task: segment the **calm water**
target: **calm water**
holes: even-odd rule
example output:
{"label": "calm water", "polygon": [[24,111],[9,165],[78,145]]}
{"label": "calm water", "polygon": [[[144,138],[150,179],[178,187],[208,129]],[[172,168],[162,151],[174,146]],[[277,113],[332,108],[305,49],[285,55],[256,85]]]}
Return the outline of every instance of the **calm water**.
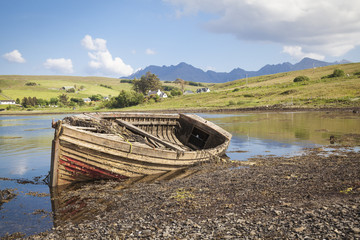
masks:
{"label": "calm water", "polygon": [[[53,226],[52,211],[49,189],[41,180],[47,175],[50,167],[51,141],[53,137],[53,129],[50,128],[52,119],[62,119],[65,115],[45,115],[43,116],[0,116],[0,191],[11,187],[18,194],[15,198],[0,206],[0,237],[7,233],[21,232],[31,234],[49,229]],[[322,145],[328,145],[330,135],[336,136],[351,133],[360,133],[360,116],[349,113],[302,112],[298,113],[247,113],[225,114],[198,114],[201,116],[219,125],[234,135],[227,154],[232,160],[245,160],[250,157],[260,155],[275,155],[279,156],[301,154],[302,149]]]}

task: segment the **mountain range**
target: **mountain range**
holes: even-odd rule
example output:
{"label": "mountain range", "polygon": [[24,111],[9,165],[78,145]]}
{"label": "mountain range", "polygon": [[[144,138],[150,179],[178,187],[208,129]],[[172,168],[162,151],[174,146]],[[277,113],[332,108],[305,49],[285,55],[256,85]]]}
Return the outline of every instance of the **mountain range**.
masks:
{"label": "mountain range", "polygon": [[127,77],[120,77],[123,79],[128,79],[141,78],[141,76],[146,74],[147,71],[157,75],[161,81],[173,81],[179,78],[187,81],[213,83],[219,83],[231,81],[248,77],[266,75],[312,68],[321,67],[332,65],[350,63],[349,61],[345,60],[338,62],[325,62],[309,58],[305,58],[296,64],[292,64],[288,62],[274,65],[266,65],[257,71],[247,71],[240,68],[236,68],[229,72],[217,72],[209,70],[208,71],[204,71],[189,64],[182,62],[175,66],[174,65],[168,66],[159,66],[151,65],[143,69],[142,69]]}

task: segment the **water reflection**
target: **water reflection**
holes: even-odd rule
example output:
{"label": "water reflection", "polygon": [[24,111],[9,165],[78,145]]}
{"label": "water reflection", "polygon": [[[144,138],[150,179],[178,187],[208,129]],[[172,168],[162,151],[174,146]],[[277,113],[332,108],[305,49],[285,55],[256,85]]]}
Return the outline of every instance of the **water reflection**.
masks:
{"label": "water reflection", "polygon": [[269,141],[276,142],[301,145],[316,144],[324,145],[329,144],[329,139],[332,135],[337,136],[347,134],[360,132],[360,116],[352,113],[324,112],[306,112],[278,113],[261,113],[233,114],[229,115],[223,114],[220,116],[213,114],[200,114],[204,117],[220,125],[235,136],[243,139],[246,135],[247,138],[269,140],[265,143],[269,145]]}
{"label": "water reflection", "polygon": [[[0,191],[7,188],[16,189],[17,197],[2,205],[0,211],[0,237],[7,232],[12,233],[20,231],[27,234],[31,234],[51,228],[53,223],[50,214],[43,214],[55,212],[55,223],[57,224],[72,215],[81,221],[86,212],[92,212],[88,208],[88,203],[84,198],[87,193],[72,189],[63,190],[57,193],[52,193],[52,201],[47,197],[39,197],[25,194],[30,192],[49,193],[49,188],[44,184],[20,184],[15,181],[4,180],[3,178],[32,180],[39,177],[46,177],[50,167],[51,142],[54,133],[50,126],[52,118],[63,119],[66,115],[46,115],[42,116],[0,116]],[[227,154],[231,160],[243,160],[258,155],[291,155],[298,154],[303,148],[321,145],[328,145],[330,136],[340,136],[345,134],[360,133],[360,115],[349,113],[306,112],[286,113],[277,113],[242,113],[220,114],[198,114],[201,116],[219,125],[233,134]],[[168,172],[168,175],[158,176],[158,179],[169,179],[173,174]],[[131,180],[140,182],[148,180],[155,176],[148,176],[147,178]],[[84,197],[78,194],[85,193]]]}
{"label": "water reflection", "polygon": [[60,119],[66,116],[63,115],[44,115],[40,116],[0,116],[0,176],[8,178],[31,178],[36,176],[45,174],[49,169],[49,165],[51,141],[53,136],[53,131],[51,127],[51,122],[52,118]]}

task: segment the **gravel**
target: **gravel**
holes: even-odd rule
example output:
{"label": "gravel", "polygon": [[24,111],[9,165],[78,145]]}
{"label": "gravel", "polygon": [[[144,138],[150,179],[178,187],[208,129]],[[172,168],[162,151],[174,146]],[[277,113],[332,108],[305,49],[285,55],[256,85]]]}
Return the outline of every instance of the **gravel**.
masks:
{"label": "gravel", "polygon": [[193,174],[183,179],[184,173],[169,181],[157,181],[153,179],[149,182],[139,179],[128,185],[112,181],[102,181],[68,188],[54,195],[56,206],[54,218],[55,226],[49,231],[27,237],[27,239],[195,239],[360,239],[360,153],[350,150],[339,149],[330,152],[319,149],[309,149],[305,155],[290,157],[256,157],[247,162],[229,161],[221,163],[206,164],[190,169]]}

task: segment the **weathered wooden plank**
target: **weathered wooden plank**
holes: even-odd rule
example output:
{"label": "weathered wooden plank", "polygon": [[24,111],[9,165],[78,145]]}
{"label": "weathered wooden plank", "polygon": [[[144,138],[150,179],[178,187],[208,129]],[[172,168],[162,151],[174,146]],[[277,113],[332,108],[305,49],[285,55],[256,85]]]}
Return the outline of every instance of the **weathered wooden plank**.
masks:
{"label": "weathered wooden plank", "polygon": [[50,175],[50,186],[53,187],[57,186],[58,182],[58,161],[60,153],[59,153],[60,151],[59,146],[60,148],[59,142],[59,138],[57,138],[53,140],[52,145],[51,164]]}
{"label": "weathered wooden plank", "polygon": [[123,159],[113,156],[107,156],[103,155],[101,156],[97,154],[95,155],[88,151],[84,151],[72,149],[68,147],[63,147],[61,148],[65,155],[79,159],[89,164],[93,165],[97,167],[102,167],[109,171],[113,171],[119,174],[128,176],[133,177],[139,176],[139,174],[154,174],[160,172],[158,171],[163,171],[171,169],[178,169],[178,166],[167,166],[147,164],[132,163],[128,163],[126,160],[122,161]]}
{"label": "weathered wooden plank", "polygon": [[130,121],[131,123],[132,124],[136,126],[145,126],[150,125],[148,126],[157,125],[174,126],[178,125],[176,121],[152,121],[148,122],[140,121]]}
{"label": "weathered wooden plank", "polygon": [[102,146],[104,146],[128,153],[136,154],[140,156],[143,155],[143,156],[152,157],[163,159],[180,159],[178,160],[187,159],[193,159],[197,156],[196,152],[192,151],[186,151],[183,155],[179,156],[177,152],[173,150],[167,149],[154,149],[148,146],[144,145],[140,145],[136,142],[132,143],[125,141],[119,137],[114,135],[110,136],[102,134],[85,131],[79,130],[74,127],[69,125],[63,124],[63,131],[62,136],[68,136],[74,139],[79,139]]}
{"label": "weathered wooden plank", "polygon": [[183,152],[184,150],[178,146],[171,143],[163,140],[150,134],[135,126],[129,123],[119,119],[116,119],[116,122],[134,132],[141,135],[151,139],[158,142],[171,149]]}
{"label": "weathered wooden plank", "polygon": [[194,164],[197,162],[206,161],[209,159],[209,156],[201,151],[196,151],[197,157],[190,159],[180,159],[182,157],[180,154],[179,159],[175,159],[160,158],[152,157],[141,155],[119,151],[115,149],[109,148],[88,142],[73,138],[65,136],[60,136],[60,140],[73,144],[77,145],[81,148],[85,148],[104,153],[116,156],[122,157],[131,161],[148,163],[178,166],[186,166]]}

